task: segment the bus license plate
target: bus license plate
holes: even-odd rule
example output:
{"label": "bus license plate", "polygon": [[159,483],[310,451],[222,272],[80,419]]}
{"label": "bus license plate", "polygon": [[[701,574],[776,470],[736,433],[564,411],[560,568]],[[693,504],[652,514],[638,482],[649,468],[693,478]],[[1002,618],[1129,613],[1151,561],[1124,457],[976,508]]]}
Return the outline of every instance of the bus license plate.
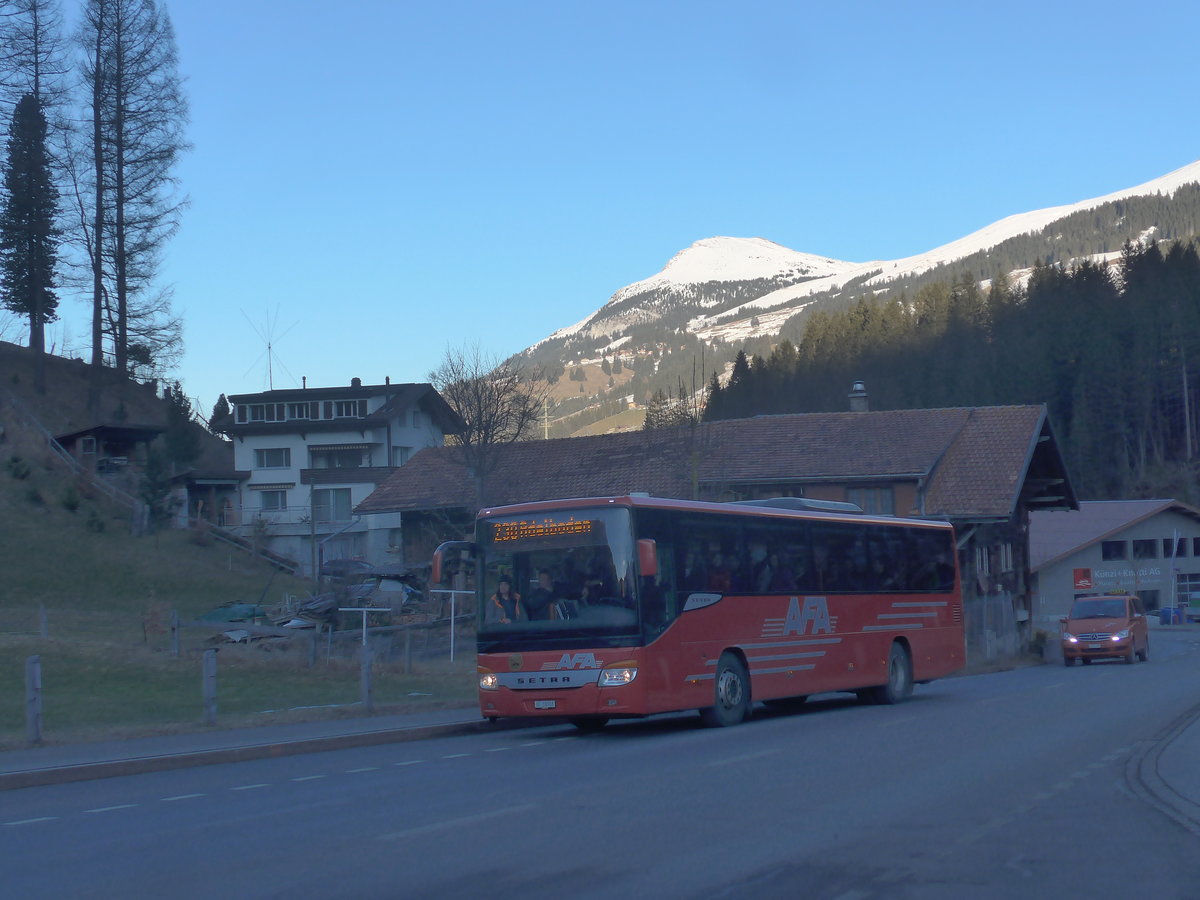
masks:
{"label": "bus license plate", "polygon": [[556,700],[534,700],[534,709],[552,709],[556,708]]}

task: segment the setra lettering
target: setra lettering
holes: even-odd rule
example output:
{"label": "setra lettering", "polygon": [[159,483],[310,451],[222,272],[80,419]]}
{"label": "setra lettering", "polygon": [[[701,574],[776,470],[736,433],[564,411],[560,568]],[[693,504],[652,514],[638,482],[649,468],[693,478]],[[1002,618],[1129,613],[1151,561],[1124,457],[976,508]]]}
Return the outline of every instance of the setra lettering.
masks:
{"label": "setra lettering", "polygon": [[827,599],[823,597],[803,597],[803,607],[798,597],[791,597],[784,625],[783,634],[816,634],[833,632],[827,607]]}

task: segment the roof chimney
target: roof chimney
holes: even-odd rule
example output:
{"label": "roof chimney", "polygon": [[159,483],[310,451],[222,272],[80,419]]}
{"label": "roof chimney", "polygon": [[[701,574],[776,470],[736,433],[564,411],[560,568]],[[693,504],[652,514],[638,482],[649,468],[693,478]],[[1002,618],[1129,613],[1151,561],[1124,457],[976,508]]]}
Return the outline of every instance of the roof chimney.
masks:
{"label": "roof chimney", "polygon": [[385,385],[390,385],[390,375],[386,376],[385,377]]}
{"label": "roof chimney", "polygon": [[869,410],[868,397],[864,382],[860,381],[855,381],[849,394],[850,411],[855,412],[865,412]]}
{"label": "roof chimney", "polygon": [[362,385],[361,379],[358,377],[353,377],[351,381],[351,387],[356,388],[360,388]]}

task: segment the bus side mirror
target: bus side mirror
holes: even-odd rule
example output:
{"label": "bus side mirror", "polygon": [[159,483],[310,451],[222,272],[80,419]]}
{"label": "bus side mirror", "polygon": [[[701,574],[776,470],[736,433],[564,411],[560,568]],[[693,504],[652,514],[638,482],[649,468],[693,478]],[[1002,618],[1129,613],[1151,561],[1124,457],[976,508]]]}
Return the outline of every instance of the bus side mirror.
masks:
{"label": "bus side mirror", "polygon": [[475,543],[464,541],[447,541],[438,546],[433,555],[430,580],[432,584],[443,584],[447,579],[447,563],[454,553],[465,553],[469,556],[473,557],[475,553]]}
{"label": "bus side mirror", "polygon": [[652,577],[658,574],[656,543],[653,539],[637,539],[637,552],[640,575],[644,577]]}

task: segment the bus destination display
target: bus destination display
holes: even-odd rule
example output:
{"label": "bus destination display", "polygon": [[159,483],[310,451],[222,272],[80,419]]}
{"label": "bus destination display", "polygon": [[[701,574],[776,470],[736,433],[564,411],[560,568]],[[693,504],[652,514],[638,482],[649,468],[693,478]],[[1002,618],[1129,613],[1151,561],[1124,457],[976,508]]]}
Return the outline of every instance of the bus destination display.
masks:
{"label": "bus destination display", "polygon": [[590,519],[576,519],[572,517],[562,521],[550,518],[539,520],[527,520],[496,522],[492,523],[494,543],[541,541],[551,538],[591,536],[600,524]]}

